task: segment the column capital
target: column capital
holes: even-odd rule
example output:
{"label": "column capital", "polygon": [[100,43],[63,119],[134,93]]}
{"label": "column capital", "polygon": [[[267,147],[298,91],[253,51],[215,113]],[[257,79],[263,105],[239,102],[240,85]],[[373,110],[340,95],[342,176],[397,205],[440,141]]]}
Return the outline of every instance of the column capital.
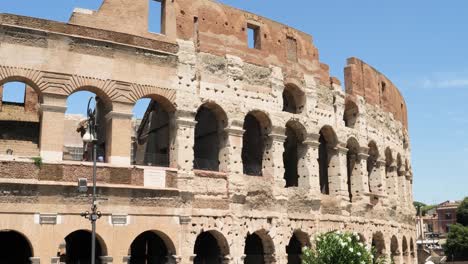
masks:
{"label": "column capital", "polygon": [[272,133],[268,136],[274,140],[272,141],[281,142],[285,142],[285,141],[287,137],[283,134],[280,134]]}
{"label": "column capital", "polygon": [[192,128],[196,126],[197,122],[197,121],[184,118],[176,118],[175,121],[176,125],[184,127],[187,127]]}
{"label": "column capital", "polygon": [[360,160],[366,160],[371,156],[366,153],[360,152],[358,153],[357,154],[357,158]]}
{"label": "column capital", "polygon": [[29,260],[30,260],[32,264],[40,264],[40,258],[38,257],[30,257]]}
{"label": "column capital", "polygon": [[377,159],[379,160],[376,160],[376,164],[379,166],[385,166],[386,165],[386,161],[381,159]]}
{"label": "column capital", "polygon": [[223,130],[227,132],[226,133],[231,136],[240,136],[244,135],[245,130],[241,127],[235,126],[231,126],[226,128]]}
{"label": "column capital", "polygon": [[128,113],[115,111],[111,111],[105,115],[105,119],[107,120],[114,119],[130,119],[134,116],[133,115],[132,113]]}
{"label": "column capital", "polygon": [[343,147],[339,145],[337,146],[333,149],[339,153],[339,154],[346,155],[348,153],[349,149],[345,147]]}
{"label": "column capital", "polygon": [[64,113],[66,112],[67,108],[66,106],[57,105],[47,104],[41,104],[40,107],[40,111],[41,113],[45,112],[49,112]]}

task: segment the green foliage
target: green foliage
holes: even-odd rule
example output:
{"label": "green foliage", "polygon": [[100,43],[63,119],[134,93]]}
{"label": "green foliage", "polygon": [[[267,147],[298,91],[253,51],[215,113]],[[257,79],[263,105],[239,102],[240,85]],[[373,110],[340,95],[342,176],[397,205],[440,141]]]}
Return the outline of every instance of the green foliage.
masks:
{"label": "green foliage", "polygon": [[454,224],[450,225],[450,229],[447,237],[447,241],[445,245],[444,244],[444,249],[445,253],[449,260],[456,261],[461,261],[468,260],[468,227],[460,224]]}
{"label": "green foliage", "polygon": [[465,197],[464,199],[458,207],[456,212],[457,222],[463,225],[464,226],[468,226],[468,197]]}
{"label": "green foliage", "polygon": [[315,248],[303,248],[302,264],[378,264],[385,264],[383,257],[377,260],[374,259],[371,249],[359,241],[359,237],[357,234],[347,233],[342,233],[339,231],[331,232],[319,235],[316,239],[316,243]]}
{"label": "green foliage", "polygon": [[41,168],[43,163],[43,162],[41,157],[34,157],[30,158],[32,159],[35,165],[39,168]]}

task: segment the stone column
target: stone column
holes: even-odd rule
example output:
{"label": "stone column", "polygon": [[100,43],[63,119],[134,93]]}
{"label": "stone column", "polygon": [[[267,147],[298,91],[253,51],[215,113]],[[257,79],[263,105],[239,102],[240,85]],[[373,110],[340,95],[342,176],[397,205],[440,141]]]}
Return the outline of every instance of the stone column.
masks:
{"label": "stone column", "polygon": [[413,179],[411,171],[407,171],[405,175],[407,190],[406,194],[407,198],[407,207],[412,209],[413,211]]}
{"label": "stone column", "polygon": [[340,146],[338,146],[329,152],[332,153],[330,163],[328,168],[329,176],[329,180],[330,196],[340,196],[344,200],[349,201],[349,198],[347,184],[347,155],[348,149]]}
{"label": "stone column", "polygon": [[385,196],[386,194],[386,182],[385,178],[386,172],[386,161],[384,160],[377,160],[375,166],[374,172],[371,173],[371,189],[372,193],[374,193],[378,195]]}
{"label": "stone column", "polygon": [[243,135],[245,131],[242,128],[242,124],[238,122],[233,122],[230,127],[226,128],[225,130],[227,134],[226,150],[225,151],[228,157],[227,168],[227,173],[231,174],[243,175],[242,150],[243,140]]}
{"label": "stone column", "polygon": [[395,162],[392,162],[386,169],[387,194],[391,206],[397,206],[398,204],[398,194],[399,196],[398,187],[398,180],[397,167]]}
{"label": "stone column", "polygon": [[130,161],[131,151],[132,123],[132,113],[127,112],[123,112],[111,111],[105,116],[106,124],[106,137],[105,141],[106,147],[106,158],[107,162],[113,165],[120,166],[130,166],[131,160]]}
{"label": "stone column", "polygon": [[182,264],[192,264],[194,259],[197,256],[193,254],[196,238],[195,239],[196,234],[191,232],[190,225],[192,220],[190,216],[186,215],[182,216],[182,214],[179,218],[180,231],[179,236],[180,241],[179,246],[176,250],[178,253],[177,264],[181,263]]}
{"label": "stone column", "polygon": [[406,172],[400,168],[398,171],[398,175],[399,191],[398,195],[399,197],[399,204],[402,210],[403,209],[407,209],[408,205],[407,197],[407,193],[408,189],[407,190],[406,175],[405,177]]}
{"label": "stone column", "polygon": [[40,155],[43,160],[47,162],[62,162],[64,141],[64,123],[66,107],[66,97],[54,95],[43,95],[44,103],[40,105],[41,121],[41,128],[39,144],[40,146]]}
{"label": "stone column", "polygon": [[367,149],[361,149],[359,153],[356,156],[356,163],[351,177],[352,189],[351,187],[353,198],[353,202],[362,202],[369,203],[369,197],[365,194],[368,194],[370,190],[369,189],[369,178],[367,170],[367,160],[369,156],[367,153]]}
{"label": "stone column", "polygon": [[265,150],[263,162],[264,172],[264,176],[271,177],[273,178],[277,187],[284,188],[286,184],[284,177],[285,171],[283,158],[284,148],[284,143],[286,139],[285,132],[285,128],[273,128],[273,131],[270,135],[271,144],[270,148]]}
{"label": "stone column", "polygon": [[194,145],[194,134],[196,122],[194,113],[186,111],[176,111],[174,122],[170,129],[170,167],[177,168],[178,172],[177,180],[178,188],[182,190],[191,190],[193,177]]}
{"label": "stone column", "polygon": [[298,184],[300,188],[305,188],[310,189],[310,192],[315,195],[320,195],[319,167],[318,160],[318,149],[320,144],[318,140],[320,134],[309,134],[303,142],[305,154],[300,156],[298,163],[298,171],[299,177]]}

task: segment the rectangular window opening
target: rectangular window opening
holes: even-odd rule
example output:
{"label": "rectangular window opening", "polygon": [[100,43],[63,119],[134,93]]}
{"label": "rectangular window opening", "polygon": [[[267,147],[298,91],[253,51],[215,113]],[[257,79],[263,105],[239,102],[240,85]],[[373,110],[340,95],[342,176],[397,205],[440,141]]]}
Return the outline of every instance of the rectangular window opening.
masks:
{"label": "rectangular window opening", "polygon": [[25,83],[17,82],[9,82],[0,87],[1,91],[0,90],[0,95],[2,95],[2,97],[0,98],[3,103],[7,104],[24,105],[25,103],[26,88],[26,84]]}
{"label": "rectangular window opening", "polygon": [[165,0],[149,0],[148,29],[148,31],[152,33],[165,34]]}
{"label": "rectangular window opening", "polygon": [[251,24],[247,24],[248,45],[249,48],[254,49],[261,49],[260,28],[259,26]]}
{"label": "rectangular window opening", "polygon": [[287,57],[289,61],[297,62],[297,42],[295,38],[291,37],[288,36],[286,46],[287,44]]}

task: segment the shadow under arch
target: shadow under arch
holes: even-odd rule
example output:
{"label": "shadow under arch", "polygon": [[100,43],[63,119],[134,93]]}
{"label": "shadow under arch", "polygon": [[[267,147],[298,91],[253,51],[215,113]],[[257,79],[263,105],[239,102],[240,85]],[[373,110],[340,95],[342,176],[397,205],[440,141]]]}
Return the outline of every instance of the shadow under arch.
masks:
{"label": "shadow under arch", "polygon": [[254,176],[263,176],[264,161],[267,159],[266,150],[270,143],[268,136],[272,128],[272,123],[267,113],[257,110],[252,110],[245,117],[243,125],[244,133],[242,138],[243,142],[242,149],[242,154],[243,170],[244,174]]}
{"label": "shadow under arch", "polygon": [[274,257],[275,249],[273,241],[264,228],[253,233],[248,233],[245,240],[245,245],[244,252],[245,256],[244,261],[245,264],[272,263]]}
{"label": "shadow under arch", "polygon": [[224,130],[228,123],[228,117],[224,110],[216,103],[209,101],[201,105],[198,109],[195,118],[196,123],[195,127],[194,158],[194,169],[202,170],[217,171],[221,170],[223,171],[227,170],[228,165],[224,155],[227,151],[226,147],[226,143],[227,138]]}
{"label": "shadow under arch", "polygon": [[306,129],[299,121],[295,120],[291,120],[286,123],[286,139],[284,143],[283,161],[284,169],[284,179],[286,184],[285,187],[296,187],[304,184],[300,184],[301,179],[302,179],[306,176],[307,172],[305,168],[306,166],[304,159],[307,153],[306,147],[303,143],[307,135]]}
{"label": "shadow under arch", "polygon": [[300,90],[299,86],[293,83],[289,82],[290,83],[286,83],[283,92],[282,96],[283,98],[283,107],[282,111],[291,113],[296,114],[302,113],[304,109],[306,102],[305,92],[301,89]]}
{"label": "shadow under arch", "polygon": [[31,263],[30,258],[34,256],[34,250],[30,241],[24,234],[18,231],[14,230],[0,230],[0,261],[6,261],[4,263],[10,263],[27,264]]}
{"label": "shadow under arch", "polygon": [[298,229],[293,232],[293,233],[286,248],[286,251],[288,260],[288,264],[300,264],[301,262],[302,252],[302,248],[306,247],[310,248],[311,247],[310,238],[308,234]]}
{"label": "shadow under arch", "polygon": [[172,241],[169,236],[162,232],[157,230],[150,230],[141,233],[133,240],[129,248],[129,253],[130,259],[129,263],[133,264],[156,263],[169,263],[171,259],[176,253],[176,249]]}
{"label": "shadow under arch", "polygon": [[[81,263],[79,262],[87,263],[91,258],[91,231],[83,229],[72,232],[65,237],[64,241],[59,246],[58,257],[60,257],[60,261],[68,264]],[[98,264],[102,263],[100,257],[107,256],[107,247],[104,241],[100,235],[96,233],[96,263]]]}
{"label": "shadow under arch", "polygon": [[381,257],[382,256],[386,253],[386,247],[384,237],[382,232],[378,231],[373,234],[372,239],[371,245],[375,248],[375,253],[374,257],[377,258]]}
{"label": "shadow under arch", "polygon": [[318,148],[319,156],[318,160],[319,166],[319,178],[320,190],[322,194],[329,195],[330,193],[330,180],[334,175],[331,174],[334,173],[332,168],[337,165],[337,153],[335,148],[338,144],[338,139],[336,134],[332,127],[328,125],[324,125],[320,130],[319,135],[319,150]]}
{"label": "shadow under arch", "polygon": [[220,232],[216,230],[207,230],[203,231],[197,236],[194,247],[194,254],[196,255],[193,261],[196,264],[212,263],[213,264],[218,263],[220,264],[224,262],[224,258],[230,254],[230,250],[229,245],[224,235]]}

